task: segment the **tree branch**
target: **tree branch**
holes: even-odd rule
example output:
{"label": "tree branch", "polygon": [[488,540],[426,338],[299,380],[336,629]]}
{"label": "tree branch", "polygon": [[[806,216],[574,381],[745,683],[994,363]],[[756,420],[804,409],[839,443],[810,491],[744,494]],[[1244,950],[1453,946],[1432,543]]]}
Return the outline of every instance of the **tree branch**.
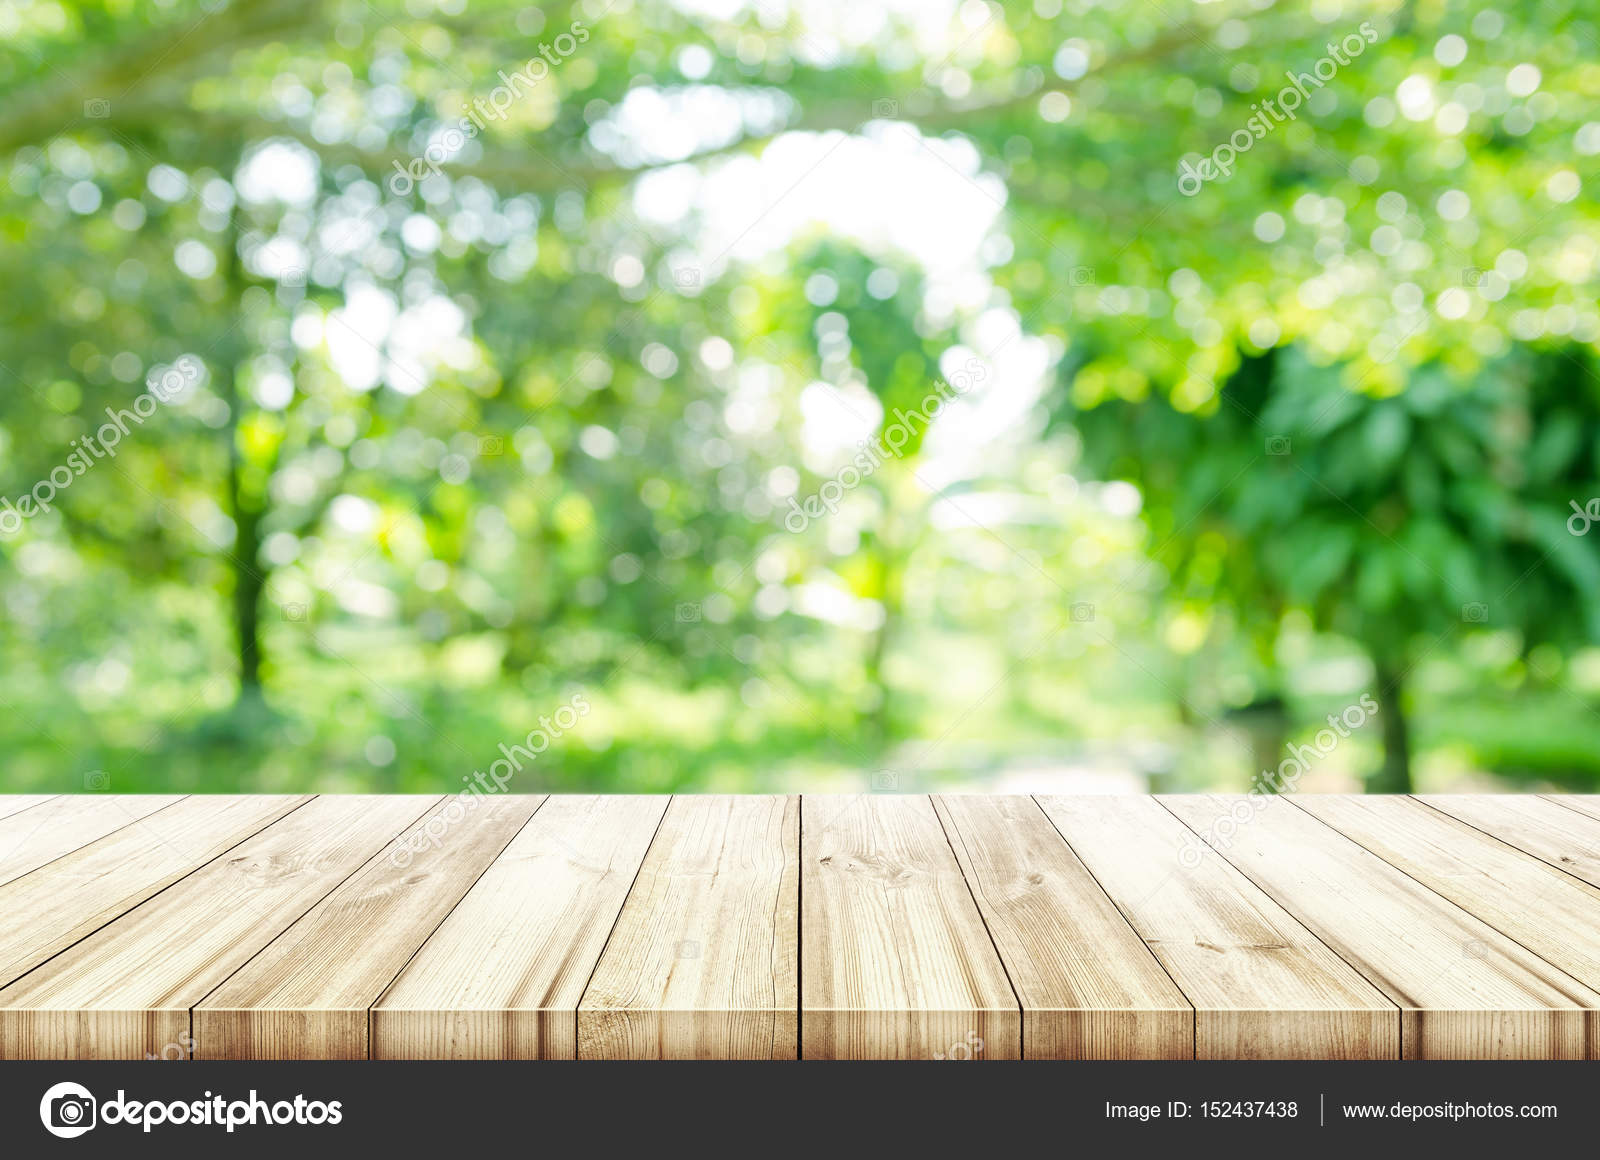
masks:
{"label": "tree branch", "polygon": [[[203,16],[185,26],[175,21],[116,51],[103,54],[6,97],[7,115],[0,123],[0,157],[30,144],[39,144],[69,130],[92,126],[103,121],[111,129],[136,117],[152,91],[217,58],[262,41],[289,34],[301,35],[320,23],[320,5],[313,0],[242,0],[217,13]],[[87,115],[86,102],[106,101],[105,117]]]}

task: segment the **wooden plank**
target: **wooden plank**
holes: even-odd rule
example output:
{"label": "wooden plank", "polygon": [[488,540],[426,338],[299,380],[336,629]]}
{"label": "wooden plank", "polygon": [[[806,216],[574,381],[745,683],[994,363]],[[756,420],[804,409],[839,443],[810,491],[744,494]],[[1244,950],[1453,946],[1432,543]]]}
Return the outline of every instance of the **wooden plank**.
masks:
{"label": "wooden plank", "polygon": [[190,1038],[190,1008],[383,847],[438,799],[411,797],[324,797],[319,797],[45,963],[0,991],[0,1058],[136,1058],[182,1052]]}
{"label": "wooden plank", "polygon": [[425,944],[370,1012],[372,1058],[576,1058],[578,1005],[670,799],[647,796],[551,796]]}
{"label": "wooden plank", "polygon": [[1417,800],[1600,888],[1600,816],[1592,817],[1562,804],[1574,799],[1548,799],[1532,795],[1424,795]]}
{"label": "wooden plank", "polygon": [[1195,1031],[1193,1007],[1033,799],[1027,796],[936,796],[933,802],[1022,1007],[1024,1057],[1032,1059],[1192,1059]]}
{"label": "wooden plank", "polygon": [[[1472,915],[1281,798],[1196,795],[1158,799],[1339,954],[1379,986],[1401,1007],[1401,1050],[1405,1058],[1583,1058],[1592,1043],[1600,1043],[1600,996]],[[1247,817],[1225,833],[1216,822],[1230,815],[1238,803]]]}
{"label": "wooden plank", "polygon": [[448,798],[397,839],[386,851],[353,874],[193,1010],[194,1057],[209,1059],[356,1059],[368,1057],[368,1011],[415,953],[545,800],[543,795]]}
{"label": "wooden plank", "polygon": [[1589,817],[1600,819],[1600,795],[1561,795],[1550,798],[1569,810],[1584,814]]}
{"label": "wooden plank", "polygon": [[795,1059],[798,1045],[799,797],[753,796],[681,796],[673,798],[581,1002],[578,1014],[578,1056],[601,1059]]}
{"label": "wooden plank", "polygon": [[0,819],[6,818],[49,801],[56,795],[0,795]]}
{"label": "wooden plank", "polygon": [[4,884],[181,800],[183,795],[76,795],[59,797],[33,808],[0,820],[0,884]]}
{"label": "wooden plank", "polygon": [[312,799],[307,796],[212,796],[192,796],[0,887],[0,986],[11,982]]}
{"label": "wooden plank", "polygon": [[1396,1058],[1399,1044],[1398,1009],[1384,995],[1331,951],[1289,913],[1228,864],[1215,857],[1194,855],[1200,848],[1191,831],[1149,797],[1039,797],[1040,806],[1194,1006],[1196,1059],[1343,1059]]}
{"label": "wooden plank", "polygon": [[1020,1059],[1021,1017],[1017,999],[930,800],[924,796],[860,796],[853,798],[806,795],[802,800],[802,1057],[809,1059],[920,1059],[941,1058]]}
{"label": "wooden plank", "polygon": [[1295,795],[1286,799],[1576,979],[1600,992],[1600,890],[1412,798],[1387,796]]}

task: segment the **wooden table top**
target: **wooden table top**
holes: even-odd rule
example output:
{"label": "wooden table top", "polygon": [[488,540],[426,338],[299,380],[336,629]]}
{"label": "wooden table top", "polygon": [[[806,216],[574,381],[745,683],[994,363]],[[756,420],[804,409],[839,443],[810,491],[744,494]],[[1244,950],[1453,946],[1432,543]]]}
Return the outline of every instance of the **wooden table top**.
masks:
{"label": "wooden table top", "polygon": [[0,796],[0,1058],[1093,1058],[1600,1058],[1600,797],[1480,796],[495,796]]}

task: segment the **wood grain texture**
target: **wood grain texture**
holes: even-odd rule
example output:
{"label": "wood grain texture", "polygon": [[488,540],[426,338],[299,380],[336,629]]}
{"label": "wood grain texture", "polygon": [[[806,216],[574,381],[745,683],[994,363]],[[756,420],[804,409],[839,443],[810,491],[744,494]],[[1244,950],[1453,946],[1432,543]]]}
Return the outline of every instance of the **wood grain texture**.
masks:
{"label": "wood grain texture", "polygon": [[1194,1051],[1194,1012],[1189,1002],[1031,797],[962,795],[934,797],[935,806],[1022,1007],[1024,1056],[1031,1059],[1191,1059]]}
{"label": "wood grain texture", "polygon": [[0,990],[0,1058],[135,1058],[168,1055],[191,1039],[190,1008],[389,842],[438,799],[409,797],[327,797],[317,798]]}
{"label": "wood grain texture", "polygon": [[1325,946],[1290,913],[1224,861],[1200,855],[1194,833],[1149,797],[1038,797],[1040,806],[1194,1006],[1195,1057],[1205,1059],[1343,1059],[1396,1058],[1399,1041],[1398,1008]]}
{"label": "wood grain texture", "polygon": [[578,1005],[669,802],[665,796],[551,796],[419,951],[371,1011],[371,1049],[373,1058],[575,1058]]}
{"label": "wood grain texture", "polygon": [[59,797],[0,820],[0,886],[181,800],[183,795],[80,795]]}
{"label": "wood grain texture", "polygon": [[185,799],[0,887],[0,986],[7,984],[313,799],[303,796],[196,796]]}
{"label": "wood grain texture", "polygon": [[1593,885],[1600,888],[1600,816],[1592,817],[1565,804],[1578,799],[1566,798],[1556,800],[1530,795],[1425,795],[1417,800]]}
{"label": "wood grain texture", "polygon": [[579,1057],[601,1059],[795,1059],[797,1054],[799,891],[799,798],[775,796],[674,796],[580,1005],[578,1015]]}
{"label": "wood grain texture", "polygon": [[1600,819],[1600,795],[1561,795],[1548,799],[1555,801],[1564,808],[1581,813],[1591,818]]}
{"label": "wood grain texture", "polygon": [[[1401,1007],[1401,1050],[1405,1058],[1585,1058],[1600,1031],[1600,995],[1302,810],[1281,799],[1196,795],[1159,799],[1348,962],[1385,991]],[[1216,818],[1227,816],[1239,802],[1250,815],[1225,834],[1213,829]]]}
{"label": "wood grain texture", "polygon": [[193,1009],[195,1059],[363,1059],[368,1057],[368,1011],[420,947],[537,810],[544,796],[452,797],[432,809],[380,855],[347,879]]}
{"label": "wood grain texture", "polygon": [[923,796],[806,797],[802,801],[802,1057],[808,1059],[942,1058],[1019,1059],[1021,1052],[1021,1017],[1017,999],[930,800]]}
{"label": "wood grain texture", "polygon": [[53,795],[0,795],[0,820],[52,800]]}
{"label": "wood grain texture", "polygon": [[1600,991],[1600,890],[1414,799],[1403,797],[1335,795],[1294,795],[1287,800],[1594,990]]}
{"label": "wood grain texture", "polygon": [[0,797],[0,1058],[362,1058],[1364,1058],[1573,1058],[1600,1053],[1600,798],[1476,797],[605,797],[431,797],[120,797]]}

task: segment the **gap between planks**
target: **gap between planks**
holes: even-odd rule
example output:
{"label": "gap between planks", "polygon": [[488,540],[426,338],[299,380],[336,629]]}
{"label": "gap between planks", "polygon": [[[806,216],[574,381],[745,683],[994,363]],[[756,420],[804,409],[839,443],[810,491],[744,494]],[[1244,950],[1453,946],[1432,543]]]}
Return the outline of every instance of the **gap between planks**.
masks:
{"label": "gap between planks", "polygon": [[[1452,899],[1448,894],[1440,894],[1435,885],[1431,885],[1426,874],[1419,876],[1405,865],[1397,865],[1394,858],[1385,856],[1370,843],[1358,839],[1333,824],[1325,817],[1318,816],[1313,807],[1301,802],[1295,802],[1298,813],[1321,832],[1325,831],[1339,842],[1347,843],[1370,858],[1372,862],[1364,862],[1347,854],[1340,854],[1331,865],[1342,865],[1347,868],[1341,872],[1356,873],[1348,868],[1359,864],[1378,878],[1393,882],[1396,875],[1409,883],[1408,903],[1416,913],[1424,913],[1438,919],[1440,915],[1459,910],[1469,921],[1464,924],[1464,928],[1477,929],[1471,925],[1476,923],[1493,932],[1495,937],[1514,947],[1520,955],[1507,951],[1503,953],[1518,961],[1513,965],[1517,968],[1509,973],[1521,980],[1519,985],[1528,986],[1530,980],[1547,988],[1556,987],[1556,997],[1553,1001],[1548,993],[1543,1001],[1557,1008],[1561,1007],[1560,998],[1570,999],[1585,1014],[1592,1029],[1587,1034],[1592,1038],[1595,1019],[1594,1007],[1600,1004],[1596,1002],[1595,992],[1590,991],[1551,960],[1543,957],[1525,939],[1519,939],[1514,931],[1506,928],[1516,924],[1516,917],[1509,911],[1501,911],[1498,920],[1492,922],[1482,903],[1474,900],[1471,904]],[[1035,1046],[1028,1036],[1028,1017],[1032,1011],[1021,991],[1013,960],[1009,961],[1000,934],[995,925],[995,912],[981,893],[983,888],[981,874],[977,871],[973,848],[968,843],[967,835],[952,817],[948,801],[961,801],[961,795],[953,798],[948,795],[907,795],[907,799],[924,803],[937,823],[944,848],[953,860],[965,886],[965,895],[985,933],[987,948],[999,970],[999,976],[1010,993],[1009,1001],[1019,1021],[1016,1028],[1016,1053],[1024,1058],[1034,1054],[1029,1048]],[[310,797],[301,799],[242,836],[230,835],[234,839],[232,844],[220,848],[210,856],[210,860],[192,864],[174,876],[167,872],[165,877],[151,870],[152,877],[143,885],[132,887],[126,897],[134,900],[124,908],[108,914],[97,911],[94,916],[67,930],[60,945],[48,944],[46,954],[31,966],[27,967],[20,976],[14,971],[6,973],[8,978],[0,978],[0,984],[9,984],[21,981],[99,934],[118,920],[134,913],[144,906],[218,863],[237,847],[271,833],[289,817],[300,812],[318,798]],[[288,920],[286,924],[261,945],[249,951],[237,965],[186,1009],[189,1035],[196,1037],[200,1029],[197,1019],[212,997],[227,989],[238,977],[244,974],[275,945],[290,937],[298,927],[351,883],[361,878],[390,850],[392,843],[383,843],[364,860],[357,863],[340,876],[328,878],[325,891],[314,898],[309,907]],[[633,866],[627,888],[620,893],[621,902],[610,916],[605,935],[592,962],[588,964],[588,970],[577,1001],[573,1005],[572,1016],[574,1041],[579,1040],[578,1025],[584,1004],[589,999],[602,964],[611,951],[629,905],[639,888],[641,876],[656,855],[669,814],[676,800],[695,800],[662,795],[664,804],[655,819],[654,827],[644,845],[642,854]],[[8,883],[0,878],[0,890],[26,880],[39,873],[36,883],[46,881],[50,872],[65,878],[70,866],[94,860],[88,852],[95,851],[102,854],[121,832],[149,822],[153,817],[176,810],[179,803],[169,799],[169,803],[150,811],[146,816],[129,821],[120,827],[110,828],[103,822],[79,819],[72,824],[83,825],[83,833],[91,836],[82,846],[64,853],[58,852],[43,865],[26,870]],[[1384,986],[1383,978],[1385,971],[1373,971],[1371,957],[1352,951],[1352,940],[1359,952],[1361,940],[1360,932],[1341,931],[1333,932],[1340,937],[1328,935],[1325,906],[1304,905],[1290,907],[1288,911],[1296,920],[1310,918],[1314,928],[1308,932],[1313,940],[1322,946],[1323,950],[1368,982]],[[1528,839],[1520,845],[1510,837],[1485,828],[1480,818],[1479,824],[1455,816],[1436,803],[1422,799],[1387,799],[1393,801],[1411,803],[1410,809],[1424,808],[1432,815],[1449,820],[1449,824],[1482,836],[1483,841],[1491,843],[1495,849],[1503,849],[1511,860],[1522,859],[1529,863],[1548,868],[1561,879],[1570,879],[1581,884],[1588,881],[1570,866],[1554,862],[1548,854],[1542,857],[1538,851],[1528,848]],[[475,877],[462,888],[433,926],[424,933],[402,961],[395,968],[394,977],[388,981],[390,986],[404,974],[414,960],[474,890],[491,868],[527,828],[542,809],[547,799],[542,799],[508,837],[503,847],[480,868]],[[1113,908],[1125,930],[1138,938],[1138,929],[1124,902],[1115,897],[1116,891],[1094,875],[1093,867],[1083,860],[1067,833],[1062,832],[1043,801],[1030,797],[1015,799],[1025,802],[1053,827],[1057,839],[1068,856],[1077,861],[1099,889],[1106,904]],[[1545,799],[1508,799],[1484,798],[1475,800],[1474,809],[1491,811],[1495,802],[1518,802],[1523,810],[1537,812],[1537,807],[1530,804],[1546,801],[1577,827],[1600,826],[1600,799],[1582,802],[1574,805],[1561,798]],[[1398,1037],[1402,1045],[1402,1054],[1454,1054],[1455,1050],[1448,1046],[1450,1028],[1433,1032],[1440,1040],[1430,1045],[1421,1031],[1427,1021],[1420,1016],[1434,1017],[1453,1013],[1423,1006],[1417,1019],[1403,1025]],[[1168,983],[1177,988],[1184,1002],[1189,1005],[1189,1054],[1200,1054],[1200,1029],[1198,1008],[1190,991],[1183,985],[1183,981],[1169,969],[1167,963],[1157,960],[1157,965]],[[807,922],[797,919],[794,924],[795,987],[802,995],[806,984],[805,963],[809,953],[805,938]],[[17,799],[0,799],[0,824],[9,818],[14,822],[21,816],[40,808],[53,799],[41,798],[30,801],[18,808],[7,808],[16,805]],[[796,802],[795,832],[797,849],[804,852],[810,844],[804,823],[806,797],[814,795],[794,795],[787,799]],[[797,915],[804,915],[806,906],[807,857],[801,853],[802,865],[797,868],[794,895]],[[1145,798],[1147,802],[1158,802],[1165,812],[1181,825],[1196,834],[1201,832],[1183,815],[1185,811],[1193,815],[1195,807],[1192,799],[1185,803],[1185,810],[1176,812],[1168,800]],[[382,993],[361,1010],[366,1053],[371,1055],[371,1037],[374,1014],[382,998]],[[798,1001],[794,1005],[794,1015],[796,1054],[801,1054],[798,1048],[806,1042],[805,1003]],[[1484,1054],[1485,1043],[1480,1036],[1476,1039],[1469,1033],[1457,1031],[1458,1044],[1463,1054]],[[1571,1054],[1570,1035],[1563,1034],[1543,1045],[1550,1054]],[[1281,879],[1269,879],[1264,882],[1269,888],[1268,893],[1276,898],[1282,896],[1285,888]],[[1574,905],[1587,906],[1587,896],[1569,891],[1562,896],[1574,898]],[[781,896],[772,914],[774,933],[780,927],[776,908],[781,906]],[[1238,863],[1241,855],[1237,850],[1230,855],[1222,855],[1224,861]],[[1528,1038],[1526,1028],[1514,1029],[1513,1039]],[[1569,1018],[1552,1009],[1551,1017],[1560,1020]],[[1598,894],[1591,881],[1582,889]],[[1560,956],[1553,943],[1547,953]],[[1502,953],[1496,942],[1492,946],[1497,957]],[[1389,807],[1376,804],[1373,809],[1381,812]],[[1600,981],[1600,976],[1588,975],[1591,982]],[[1575,985],[1575,989],[1566,987],[1562,979]],[[879,796],[878,801],[894,800]],[[104,906],[117,906],[113,900]],[[1377,802],[1382,799],[1365,799],[1369,802]],[[1453,1015],[1462,1016],[1462,1011],[1455,1011]],[[1455,918],[1452,922],[1459,924],[1461,920]],[[102,828],[106,829],[106,833],[97,833]],[[996,800],[991,798],[981,798],[977,800]],[[1531,1039],[1524,1047],[1533,1045]]]}

